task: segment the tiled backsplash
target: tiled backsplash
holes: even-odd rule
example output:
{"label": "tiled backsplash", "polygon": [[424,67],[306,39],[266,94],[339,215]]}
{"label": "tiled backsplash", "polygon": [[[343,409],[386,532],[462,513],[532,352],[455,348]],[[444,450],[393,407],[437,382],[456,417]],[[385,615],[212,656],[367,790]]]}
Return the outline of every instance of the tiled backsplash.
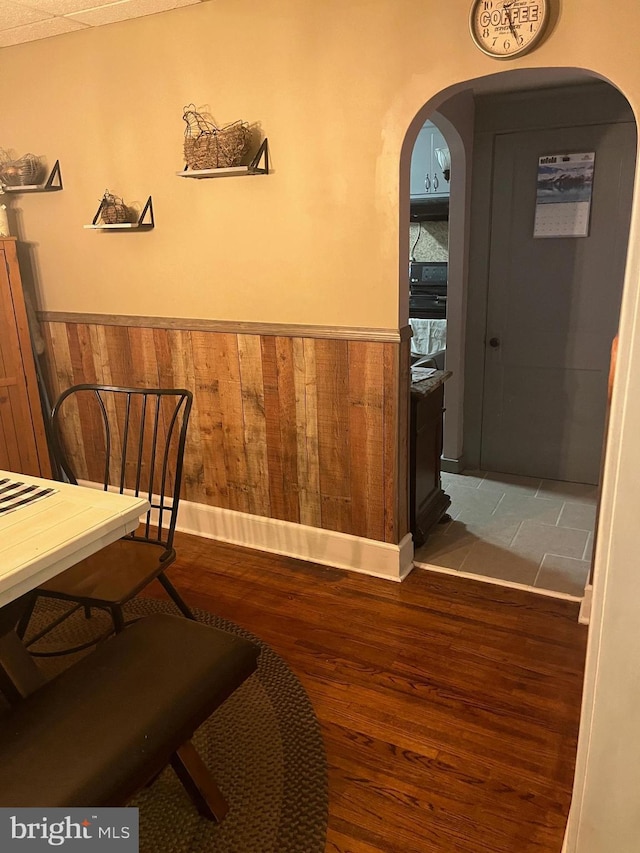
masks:
{"label": "tiled backsplash", "polygon": [[410,223],[410,239],[409,243],[410,259],[420,261],[448,261],[448,242],[449,230],[447,221],[436,221],[432,222]]}

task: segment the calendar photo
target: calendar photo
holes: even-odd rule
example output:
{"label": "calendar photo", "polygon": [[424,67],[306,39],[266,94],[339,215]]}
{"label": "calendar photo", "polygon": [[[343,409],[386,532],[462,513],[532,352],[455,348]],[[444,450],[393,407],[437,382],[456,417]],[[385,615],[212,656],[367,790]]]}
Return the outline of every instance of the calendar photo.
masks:
{"label": "calendar photo", "polygon": [[545,155],[538,159],[534,237],[588,237],[595,158],[595,152],[583,153]]}

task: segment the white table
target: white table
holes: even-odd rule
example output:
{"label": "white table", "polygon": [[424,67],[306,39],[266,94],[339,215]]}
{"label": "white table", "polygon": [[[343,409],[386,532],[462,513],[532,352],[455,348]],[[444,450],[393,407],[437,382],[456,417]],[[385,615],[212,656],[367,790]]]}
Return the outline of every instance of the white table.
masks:
{"label": "white table", "polygon": [[144,498],[121,495],[0,470],[0,480],[6,477],[29,484],[57,489],[56,493],[0,516],[0,607],[12,601],[88,556],[135,529],[140,516],[147,512],[150,503]]}
{"label": "white table", "polygon": [[39,487],[56,489],[56,493],[0,515],[0,690],[10,702],[18,701],[39,687],[44,678],[13,629],[25,605],[21,596],[88,556],[137,528],[140,518],[150,507],[147,500],[0,470],[0,480],[7,479]]}

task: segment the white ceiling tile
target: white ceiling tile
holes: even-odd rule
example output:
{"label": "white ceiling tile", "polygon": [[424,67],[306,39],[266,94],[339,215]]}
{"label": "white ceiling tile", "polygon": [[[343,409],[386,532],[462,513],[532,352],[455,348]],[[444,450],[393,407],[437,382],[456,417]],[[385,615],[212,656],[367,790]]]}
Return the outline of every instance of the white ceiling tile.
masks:
{"label": "white ceiling tile", "polygon": [[48,37],[62,34],[92,26],[97,26],[167,11],[178,7],[196,4],[204,0],[0,0],[0,48]]}
{"label": "white ceiling tile", "polygon": [[55,17],[42,21],[22,26],[12,28],[8,30],[0,31],[0,47],[7,47],[13,45],[58,35],[85,28],[83,24],[64,18]]}
{"label": "white ceiling tile", "polygon": [[105,6],[114,3],[120,2],[120,0],[9,0],[12,2],[51,14],[62,16],[67,15],[101,6]]}
{"label": "white ceiling tile", "polygon": [[93,26],[102,25],[170,10],[178,7],[192,5],[200,0],[121,0],[120,2],[105,6],[95,8],[85,12],[72,13],[68,18]]}
{"label": "white ceiling tile", "polygon": [[50,17],[50,14],[20,5],[9,0],[0,0],[0,29],[4,30],[40,21]]}

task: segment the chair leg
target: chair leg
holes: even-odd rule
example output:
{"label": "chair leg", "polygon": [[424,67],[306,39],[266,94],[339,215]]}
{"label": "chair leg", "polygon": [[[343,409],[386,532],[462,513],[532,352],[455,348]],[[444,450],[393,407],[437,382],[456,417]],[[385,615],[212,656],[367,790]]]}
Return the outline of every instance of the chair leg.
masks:
{"label": "chair leg", "polygon": [[187,618],[191,619],[195,621],[195,618],[188,606],[185,603],[174,587],[163,572],[158,575],[158,579],[183,615]]}
{"label": "chair leg", "polygon": [[171,764],[184,787],[201,815],[211,820],[218,822],[222,821],[229,809],[228,805],[206,766],[195,749],[191,741],[186,741],[174,754],[171,759]]}
{"label": "chair leg", "polygon": [[15,630],[18,637],[22,640],[26,634],[30,620],[37,602],[38,597],[37,593],[33,593],[30,597],[29,601],[18,622]]}

